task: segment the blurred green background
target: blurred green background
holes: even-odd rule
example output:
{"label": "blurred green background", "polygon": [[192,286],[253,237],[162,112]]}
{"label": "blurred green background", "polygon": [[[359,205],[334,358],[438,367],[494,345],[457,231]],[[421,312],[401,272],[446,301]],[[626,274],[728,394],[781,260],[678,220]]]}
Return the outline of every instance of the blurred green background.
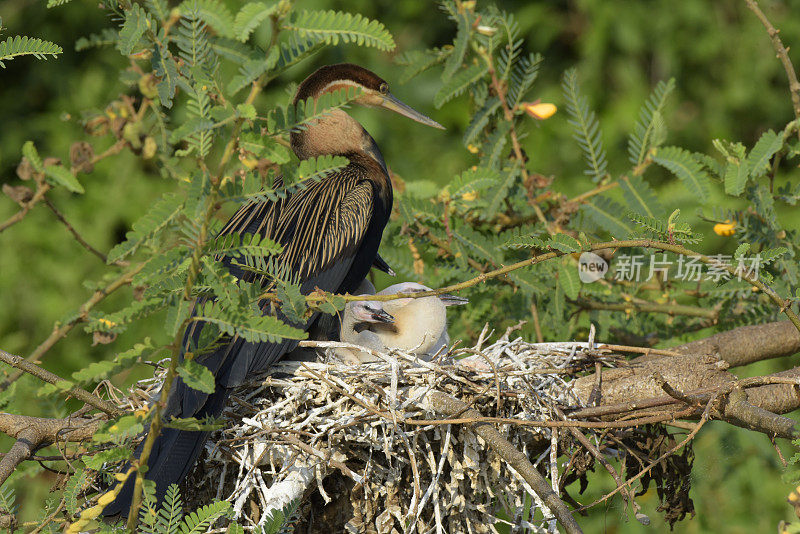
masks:
{"label": "blurred green background", "polygon": [[[785,74],[761,25],[742,2],[576,0],[567,2],[499,2],[498,6],[515,14],[529,49],[546,57],[535,95],[562,107],[560,80],[563,70],[576,65],[589,103],[599,114],[612,175],[627,168],[626,137],[635,123],[641,105],[657,81],[675,76],[678,86],[666,113],[670,134],[668,143],[708,152],[713,138],[739,140],[750,146],[766,128],[779,129],[793,118]],[[127,61],[113,48],[75,52],[74,41],[109,25],[106,14],[91,2],[75,2],[49,11],[44,0],[0,1],[3,35],[30,35],[53,41],[65,48],[62,56],[45,62],[21,57],[0,68],[0,183],[20,184],[15,172],[23,142],[33,139],[42,155],[67,158],[72,142],[89,140],[99,153],[112,142],[87,136],[78,121],[87,111],[99,111],[126,89],[116,77]],[[51,332],[54,322],[76,310],[105,272],[105,266],[76,243],[48,210],[40,206],[0,237],[0,348],[26,356]],[[693,487],[697,516],[676,525],[675,532],[769,532],[794,514],[784,500],[792,486],[781,481],[782,463],[767,437],[713,423],[697,439]],[[469,119],[467,97],[458,98],[436,111],[431,104],[439,82],[436,73],[426,73],[404,87],[393,83],[393,93],[449,128],[445,134],[371,111],[353,111],[377,141],[390,167],[406,181],[425,179],[441,183],[475,162],[459,141]],[[125,153],[102,163],[83,180],[87,194],[76,196],[58,188],[49,197],[81,234],[103,252],[122,239],[130,224],[171,185],[140,160]],[[450,43],[455,28],[433,2],[298,0],[299,7],[339,9],[383,21],[397,41],[396,53]],[[572,196],[592,187],[583,173],[583,162],[562,112],[531,128],[523,142],[533,170],[555,178],[553,188]],[[126,331],[114,344],[91,346],[91,337],[78,328],[49,352],[44,366],[64,376],[92,361],[107,358],[145,336],[160,336],[157,316]],[[288,98],[287,87],[323,64],[344,61],[362,64],[391,82],[400,76],[391,55],[341,44],[294,67],[259,96],[260,109]],[[587,532],[640,532],[648,528],[627,517],[618,498],[580,520]],[[800,51],[800,0],[761,3],[787,46]],[[35,396],[36,381],[26,378],[19,382],[10,409],[32,414],[52,414],[62,407]],[[681,208],[692,224],[694,204],[688,192],[656,169],[650,177],[670,209]],[[17,488],[23,502],[23,519],[35,518],[54,475],[41,470],[40,484]],[[607,474],[597,472],[583,497],[574,486],[569,491],[583,503],[613,488]],[[654,490],[640,499],[652,521],[649,530],[660,532],[668,528],[658,513]],[[729,254],[725,240],[700,225],[698,229],[708,237],[701,248]],[[128,287],[102,305],[109,312],[131,298]],[[786,368],[787,360],[762,363],[747,372],[760,373]],[[0,220],[5,220],[18,209],[8,198],[0,198]],[[781,443],[784,456],[792,452]],[[42,470],[36,463],[25,469]],[[796,228],[800,217],[791,215]]]}

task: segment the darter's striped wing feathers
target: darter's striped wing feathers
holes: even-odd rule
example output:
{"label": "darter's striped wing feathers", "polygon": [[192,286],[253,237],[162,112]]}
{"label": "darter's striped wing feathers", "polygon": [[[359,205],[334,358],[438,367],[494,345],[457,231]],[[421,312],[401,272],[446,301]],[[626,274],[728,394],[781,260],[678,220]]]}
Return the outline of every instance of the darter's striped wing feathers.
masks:
{"label": "darter's striped wing feathers", "polygon": [[[276,241],[285,247],[282,253],[277,259],[277,264],[289,274],[297,276],[302,283],[330,269],[334,262],[344,262],[356,252],[363,238],[373,212],[373,186],[348,167],[336,175],[310,184],[290,197],[276,202],[255,202],[242,207],[223,229],[222,234],[243,233],[259,233]],[[332,280],[319,288],[334,292],[341,282]]]}

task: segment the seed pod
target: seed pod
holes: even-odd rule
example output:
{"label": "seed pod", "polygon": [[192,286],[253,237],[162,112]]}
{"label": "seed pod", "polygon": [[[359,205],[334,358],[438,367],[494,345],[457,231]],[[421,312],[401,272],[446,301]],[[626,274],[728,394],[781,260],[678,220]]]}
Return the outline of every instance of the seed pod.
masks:
{"label": "seed pod", "polygon": [[16,172],[18,176],[21,180],[28,180],[32,178],[33,172],[33,168],[29,160],[25,157],[23,157],[17,167]]}
{"label": "seed pod", "polygon": [[8,184],[3,184],[2,188],[2,192],[16,203],[18,204],[22,204],[32,199],[34,194],[30,188],[26,186],[12,186]]}
{"label": "seed pod", "polygon": [[94,170],[94,164],[91,162],[94,156],[94,151],[92,146],[86,141],[80,141],[73,143],[70,149],[70,161],[72,166],[76,167],[80,166],[83,172],[90,173]]}
{"label": "seed pod", "polygon": [[109,344],[116,340],[117,334],[112,332],[106,332],[95,331],[93,334],[93,341],[92,346],[95,346],[99,344]]}

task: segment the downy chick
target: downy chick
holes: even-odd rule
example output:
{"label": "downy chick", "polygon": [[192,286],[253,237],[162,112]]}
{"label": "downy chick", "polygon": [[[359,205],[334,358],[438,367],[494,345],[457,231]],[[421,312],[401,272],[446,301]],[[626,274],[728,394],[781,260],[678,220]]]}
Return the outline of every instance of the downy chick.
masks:
{"label": "downy chick", "polygon": [[[381,303],[376,301],[358,301],[349,303],[345,310],[340,336],[341,340],[377,350],[385,351],[395,348],[414,354],[428,361],[450,342],[447,331],[446,306],[464,304],[468,300],[451,295],[442,295],[421,298],[402,298]],[[384,295],[430,291],[426,286],[410,281],[389,286],[377,294]],[[376,357],[364,352],[353,354],[359,362],[375,361]],[[376,313],[378,309],[394,319],[389,321],[386,316]]]}

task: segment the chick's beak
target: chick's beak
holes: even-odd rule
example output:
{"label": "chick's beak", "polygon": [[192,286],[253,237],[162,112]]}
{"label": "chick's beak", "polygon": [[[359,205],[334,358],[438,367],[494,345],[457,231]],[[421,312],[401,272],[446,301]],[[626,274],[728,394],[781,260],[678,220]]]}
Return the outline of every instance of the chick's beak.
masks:
{"label": "chick's beak", "polygon": [[440,129],[445,129],[442,125],[410,107],[402,102],[390,93],[383,95],[383,100],[378,106],[395,112],[423,124]]}
{"label": "chick's beak", "polygon": [[395,318],[387,312],[383,310],[372,312],[371,317],[375,322],[384,323],[390,324],[395,322]]}
{"label": "chick's beak", "polygon": [[468,303],[468,299],[454,295],[450,294],[442,294],[438,297],[446,306],[461,305]]}

